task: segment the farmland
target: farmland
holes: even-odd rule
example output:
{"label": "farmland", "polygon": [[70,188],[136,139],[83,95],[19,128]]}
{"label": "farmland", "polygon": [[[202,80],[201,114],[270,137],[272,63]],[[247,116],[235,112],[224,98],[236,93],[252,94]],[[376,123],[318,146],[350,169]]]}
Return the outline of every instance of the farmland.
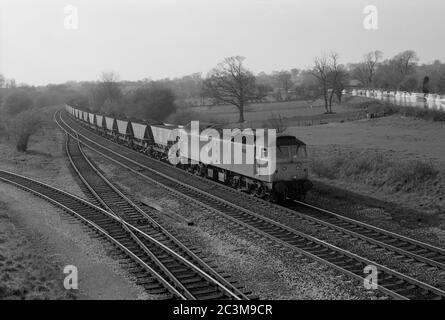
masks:
{"label": "farmland", "polygon": [[[259,127],[264,126],[266,121],[279,114],[288,124],[298,123],[298,121],[336,118],[339,116],[358,112],[359,111],[348,104],[336,104],[333,108],[337,114],[331,115],[325,115],[324,103],[322,100],[310,101],[299,100],[297,101],[276,102],[264,103],[254,103],[247,106],[245,110],[245,118],[247,122],[244,126]],[[235,106],[229,105],[219,105],[215,106],[201,106],[188,109],[198,116],[199,120],[218,123],[237,123],[239,116],[238,110]]]}

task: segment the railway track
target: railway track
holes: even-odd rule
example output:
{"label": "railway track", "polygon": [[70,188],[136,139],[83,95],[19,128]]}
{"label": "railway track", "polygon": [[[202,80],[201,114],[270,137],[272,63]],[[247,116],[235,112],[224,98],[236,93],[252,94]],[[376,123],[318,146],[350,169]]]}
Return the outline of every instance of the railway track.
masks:
{"label": "railway track", "polygon": [[0,181],[8,183],[44,199],[67,212],[80,220],[101,236],[105,238],[122,251],[127,256],[137,263],[140,269],[137,275],[138,279],[142,280],[145,288],[149,293],[169,297],[186,298],[166,281],[161,275],[157,273],[145,262],[140,257],[146,254],[140,247],[134,237],[137,230],[125,224],[117,217],[85,200],[61,190],[27,177],[1,170],[0,171]]}
{"label": "railway track", "polygon": [[[87,158],[82,149],[79,142],[68,135],[66,142],[66,152],[74,169],[88,189],[107,211],[111,212],[131,225],[137,226],[144,233],[157,240],[153,244],[142,241],[153,254],[160,267],[159,272],[163,272],[186,290],[188,299],[249,299],[248,292],[243,292],[236,286],[236,282],[230,279],[226,279],[188,248],[119,190],[97,170],[92,162]],[[161,243],[166,247],[159,246],[157,242]]]}
{"label": "railway track", "polygon": [[[299,232],[280,223],[238,205],[232,201],[228,201],[212,194],[212,190],[218,192],[219,185],[212,183],[213,187],[207,186],[206,191],[187,184],[162,172],[161,166],[168,167],[171,172],[172,167],[158,161],[148,158],[144,163],[154,164],[156,170],[145,165],[140,158],[145,156],[127,149],[127,154],[131,154],[132,158],[121,155],[118,151],[122,147],[96,135],[103,145],[91,140],[86,136],[89,131],[78,126],[83,133],[81,137],[82,143],[111,160],[123,166],[137,174],[159,185],[180,197],[184,197],[206,208],[215,214],[222,216],[235,225],[251,233],[258,235],[289,249],[295,250],[304,255],[328,265],[356,279],[363,281],[364,277],[363,271],[366,266],[373,265],[379,270],[379,289],[390,296],[399,299],[443,299],[445,295],[443,291],[439,289],[356,255],[306,234]],[[60,125],[69,131],[74,131],[63,119],[59,118]],[[315,219],[307,215],[298,214],[307,219]],[[230,192],[235,192],[224,186],[220,186]],[[261,200],[253,199],[249,202],[257,202]]]}
{"label": "railway track", "polygon": [[[323,229],[333,231],[339,234],[347,236],[352,239],[365,242],[377,247],[382,248],[394,254],[400,261],[404,261],[410,263],[414,262],[442,270],[445,270],[445,250],[436,246],[410,238],[403,236],[399,234],[370,225],[300,201],[294,201],[291,205],[286,207],[277,205],[238,191],[216,182],[196,176],[182,170],[178,170],[180,175],[197,180],[203,185],[194,185],[195,187],[216,197],[221,198],[245,208],[249,208],[258,213],[265,215],[272,210],[282,215],[286,215],[303,223],[307,223],[314,225]],[[152,158],[148,158],[150,162],[150,166],[156,165],[155,168],[165,167],[161,172],[168,174],[165,170],[172,170],[171,166]],[[134,158],[140,163],[140,158]],[[193,182],[188,179],[187,183]]]}
{"label": "railway track", "polygon": [[[307,223],[319,227],[321,230],[332,231],[340,236],[346,236],[352,240],[363,241],[377,248],[381,248],[393,253],[398,260],[410,263],[417,263],[421,266],[428,266],[428,269],[432,269],[445,270],[445,249],[383,229],[333,212],[301,201],[295,200],[290,201],[284,206],[280,206],[249,195],[243,195],[243,201],[249,202],[249,207],[254,208],[256,212],[264,214],[272,210],[278,215],[283,217],[286,216],[294,220],[299,223]],[[251,206],[254,202],[258,206]],[[229,189],[228,192],[235,192]]]}
{"label": "railway track", "polygon": [[[0,180],[32,193],[50,202],[83,222],[101,236],[105,238],[122,251],[124,255],[136,263],[138,267],[132,269],[132,273],[138,278],[138,284],[142,285],[150,294],[159,295],[165,298],[173,298],[186,300],[205,299],[242,299],[236,293],[232,293],[228,288],[163,245],[150,235],[123,220],[119,217],[85,200],[61,190],[27,177],[5,171],[0,170]],[[164,267],[163,263],[168,264],[170,268],[174,266],[175,276]],[[158,257],[162,257],[162,263]],[[164,258],[169,255],[170,259]],[[215,290],[210,290],[211,286]],[[204,286],[207,290],[203,291]]]}
{"label": "railway track", "polygon": [[426,265],[445,270],[445,250],[441,248],[382,229],[375,226],[352,219],[301,201],[293,201],[291,208],[313,218],[311,221],[313,221],[321,226],[326,226],[335,229],[341,233],[350,235],[354,237],[387,249],[398,254],[407,261],[411,261],[415,260]]}
{"label": "railway track", "polygon": [[[393,232],[376,227],[299,201],[295,201],[291,206],[286,208],[240,192],[219,183],[193,175],[183,170],[177,170],[177,178],[202,191],[245,208],[249,208],[253,211],[266,215],[272,210],[282,215],[286,215],[303,223],[308,223],[329,230],[334,231],[339,234],[346,235],[352,239],[366,242],[394,253],[400,260],[408,262],[415,262],[443,270],[445,270],[445,250],[427,243],[408,238]],[[160,172],[168,175],[173,168],[169,165],[157,160],[148,157],[128,149],[137,163],[142,164],[147,163],[150,167],[154,167]],[[113,143],[103,138],[110,147]]]}

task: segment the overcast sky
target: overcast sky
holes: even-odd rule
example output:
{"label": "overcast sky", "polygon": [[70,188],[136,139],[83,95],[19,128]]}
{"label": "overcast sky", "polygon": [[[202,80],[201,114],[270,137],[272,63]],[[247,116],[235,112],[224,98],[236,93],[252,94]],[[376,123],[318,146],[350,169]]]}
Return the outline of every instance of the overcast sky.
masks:
{"label": "overcast sky", "polygon": [[[96,80],[102,71],[115,70],[124,80],[136,80],[144,78],[158,79],[168,77],[176,77],[198,72],[206,73],[226,56],[241,55],[246,57],[246,65],[254,72],[309,67],[315,56],[334,50],[339,53],[342,63],[359,61],[365,52],[378,49],[384,52],[385,57],[390,57],[403,50],[412,49],[418,52],[422,62],[430,62],[436,59],[445,60],[445,43],[443,39],[445,2],[441,0],[229,0],[69,0],[0,0],[0,73],[17,81],[35,85],[64,82],[68,80]],[[378,30],[367,30],[363,27],[364,9],[368,5],[375,5],[378,10]],[[64,21],[68,15],[63,11],[66,5],[74,5],[78,10],[78,29],[73,30],[64,28]]]}

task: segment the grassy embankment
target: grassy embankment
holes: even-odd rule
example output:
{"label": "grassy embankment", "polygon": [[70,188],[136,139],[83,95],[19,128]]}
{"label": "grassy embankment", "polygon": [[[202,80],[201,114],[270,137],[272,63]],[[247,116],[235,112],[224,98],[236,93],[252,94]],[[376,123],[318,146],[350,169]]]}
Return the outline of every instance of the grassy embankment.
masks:
{"label": "grassy embankment", "polygon": [[439,171],[432,162],[427,162],[418,160],[398,161],[393,161],[386,158],[383,154],[379,153],[363,152],[353,156],[349,155],[339,154],[326,158],[320,159],[312,159],[311,168],[313,173],[320,177],[331,179],[348,179],[378,187],[384,187],[393,192],[403,191],[406,192],[412,192],[421,190],[433,184],[438,177]]}

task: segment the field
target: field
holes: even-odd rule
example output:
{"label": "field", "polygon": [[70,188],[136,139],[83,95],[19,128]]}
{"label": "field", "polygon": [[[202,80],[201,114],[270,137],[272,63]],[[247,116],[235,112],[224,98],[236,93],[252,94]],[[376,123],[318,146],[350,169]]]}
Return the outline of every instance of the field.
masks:
{"label": "field", "polygon": [[[287,133],[296,136],[308,144],[313,177],[331,185],[373,196],[381,199],[410,207],[436,215],[442,220],[445,210],[445,148],[443,147],[445,139],[445,127],[443,123],[407,117],[399,114],[371,120],[366,119],[366,107],[370,99],[358,97],[347,97],[342,104],[333,106],[334,115],[325,115],[323,101],[319,100],[312,103],[308,101],[297,101],[255,104],[249,105],[245,113],[246,122],[245,127],[267,127],[270,119],[280,115]],[[192,108],[200,120],[205,121],[236,124],[238,117],[238,110],[232,106],[221,105],[210,107],[196,107]]]}
{"label": "field", "polygon": [[[333,107],[335,115],[325,115],[323,101],[318,100],[311,105],[311,101],[298,101],[255,104],[249,105],[245,113],[246,122],[245,127],[265,127],[269,124],[268,120],[280,113],[286,133],[296,136],[308,144],[313,177],[332,185],[374,196],[383,200],[393,202],[437,215],[441,221],[445,211],[445,150],[444,146],[445,136],[445,127],[443,123],[418,119],[397,114],[387,117],[367,120],[365,108],[370,99],[358,97],[347,97],[343,103]],[[237,107],[223,105],[211,107],[192,107],[200,120],[235,124],[238,119]]]}
{"label": "field", "polygon": [[[255,127],[264,127],[268,120],[274,117],[279,113],[287,125],[298,125],[298,122],[309,121],[316,121],[333,119],[342,118],[346,115],[352,115],[361,112],[347,104],[337,104],[333,105],[333,111],[337,114],[329,115],[325,115],[324,101],[318,100],[314,102],[310,101],[299,101],[277,102],[251,104],[246,107],[244,115],[246,122],[245,126]],[[216,106],[202,106],[189,108],[190,111],[200,119],[198,120],[219,123],[228,123],[233,124],[237,123],[239,116],[238,110],[235,106],[227,105],[220,105]]]}
{"label": "field", "polygon": [[445,229],[445,150],[444,146],[445,136],[445,127],[443,123],[402,117],[394,115],[386,118],[340,123],[332,123],[320,126],[304,127],[289,127],[287,133],[295,135],[307,143],[310,157],[313,177],[328,184],[422,211],[434,218],[437,227]]}

